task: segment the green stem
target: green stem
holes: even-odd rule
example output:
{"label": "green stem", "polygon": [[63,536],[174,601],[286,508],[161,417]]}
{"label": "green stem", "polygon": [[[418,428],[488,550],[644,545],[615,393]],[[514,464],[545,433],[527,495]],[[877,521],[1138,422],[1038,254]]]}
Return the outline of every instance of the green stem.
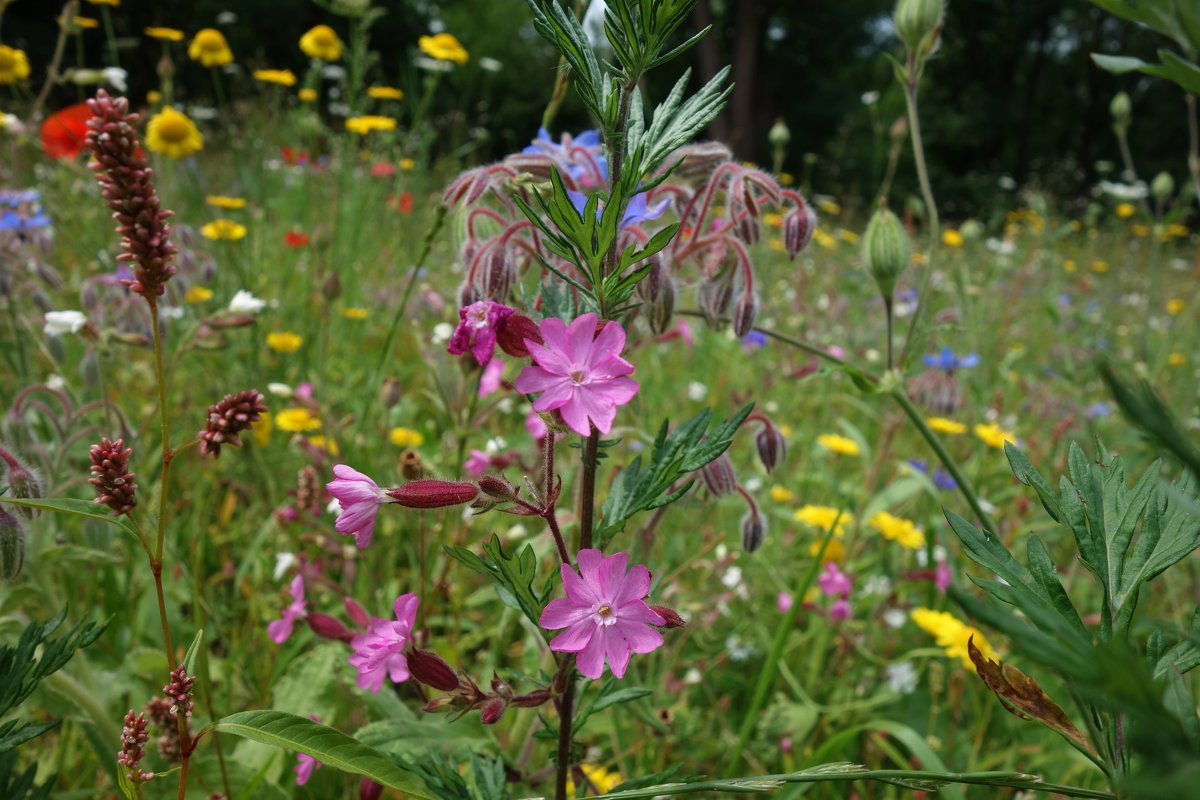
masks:
{"label": "green stem", "polygon": [[108,48],[112,66],[116,67],[120,67],[119,57],[116,38],[109,9],[107,6],[101,6],[101,14],[105,30]]}

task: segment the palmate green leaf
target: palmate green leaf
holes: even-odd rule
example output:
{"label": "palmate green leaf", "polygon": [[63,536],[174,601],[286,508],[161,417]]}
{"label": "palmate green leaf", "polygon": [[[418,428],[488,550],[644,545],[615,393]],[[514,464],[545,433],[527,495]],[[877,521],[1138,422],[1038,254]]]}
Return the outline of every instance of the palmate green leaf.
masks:
{"label": "palmate green leaf", "polygon": [[136,530],[126,516],[115,516],[104,506],[88,500],[65,498],[19,498],[0,495],[0,503],[95,519],[120,528],[136,540],[140,541]]}
{"label": "palmate green leaf", "polygon": [[537,626],[546,597],[533,588],[533,583],[537,575],[538,562],[531,545],[527,545],[511,558],[505,553],[498,536],[494,535],[483,544],[484,556],[480,557],[466,548],[451,546],[444,547],[447,554],[474,571],[493,580],[502,601],[507,605],[521,612]]}
{"label": "palmate green leaf", "polygon": [[230,715],[213,724],[210,729],[285,749],[305,753],[325,765],[342,771],[367,777],[384,786],[399,790],[414,798],[434,799],[422,782],[408,771],[402,769],[382,753],[332,728],[296,715],[267,710],[251,710]]}
{"label": "palmate green leaf", "polygon": [[1015,477],[1022,483],[1035,489],[1047,513],[1057,522],[1063,522],[1063,510],[1051,485],[1038,473],[1029,460],[1017,447],[1006,441],[1004,445],[1004,451]]}

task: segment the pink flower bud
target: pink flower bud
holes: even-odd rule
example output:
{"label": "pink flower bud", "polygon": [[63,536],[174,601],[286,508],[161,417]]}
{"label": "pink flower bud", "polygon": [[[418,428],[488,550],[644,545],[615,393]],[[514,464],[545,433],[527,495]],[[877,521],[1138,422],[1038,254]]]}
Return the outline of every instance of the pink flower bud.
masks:
{"label": "pink flower bud", "polygon": [[449,692],[457,690],[460,684],[459,678],[451,667],[439,656],[432,652],[414,649],[406,657],[408,668],[411,676],[416,680],[421,683],[442,691]]}
{"label": "pink flower bud", "polygon": [[422,509],[442,508],[471,502],[479,495],[479,488],[475,483],[434,480],[419,480],[407,483],[402,486],[387,490],[385,494],[398,504],[407,508]]}
{"label": "pink flower bud", "polygon": [[706,488],[714,498],[729,495],[737,489],[737,479],[730,459],[727,453],[722,455],[700,468],[700,476]]}
{"label": "pink flower bud", "polygon": [[764,468],[769,472],[786,459],[786,440],[778,429],[769,422],[764,422],[763,426],[756,436],[755,441],[757,451]]}
{"label": "pink flower bud", "polygon": [[810,243],[817,226],[817,217],[808,205],[801,202],[785,216],[782,228],[782,237],[787,254],[792,259]]}
{"label": "pink flower bud", "polygon": [[351,631],[339,620],[329,615],[318,613],[312,613],[307,616],[307,622],[314,633],[320,637],[332,640],[349,642],[356,635]]}
{"label": "pink flower bud", "polygon": [[734,334],[740,339],[749,334],[753,328],[760,306],[760,299],[756,292],[750,291],[742,293],[733,308],[732,317],[732,326]]}
{"label": "pink flower bud", "polygon": [[553,697],[552,692],[548,689],[540,689],[523,695],[517,696],[512,699],[512,704],[514,707],[527,708],[538,707],[550,701]]}
{"label": "pink flower bud", "polygon": [[344,600],[344,606],[347,613],[356,624],[365,628],[369,625],[369,616],[363,607],[357,601],[347,596]]}
{"label": "pink flower bud", "polygon": [[507,703],[503,698],[495,697],[486,702],[481,709],[481,721],[486,725],[494,724],[502,717],[507,707]]}
{"label": "pink flower bud", "polygon": [[669,628],[680,628],[686,626],[686,621],[674,610],[666,606],[650,605],[649,608],[663,618],[665,624],[658,627]]}
{"label": "pink flower bud", "polygon": [[505,353],[515,358],[529,358],[529,350],[524,341],[529,340],[539,344],[544,344],[539,328],[529,317],[519,313],[514,313],[497,329],[497,343]]}
{"label": "pink flower bud", "polygon": [[381,798],[384,786],[368,778],[362,778],[360,783],[359,792],[359,800],[378,800]]}

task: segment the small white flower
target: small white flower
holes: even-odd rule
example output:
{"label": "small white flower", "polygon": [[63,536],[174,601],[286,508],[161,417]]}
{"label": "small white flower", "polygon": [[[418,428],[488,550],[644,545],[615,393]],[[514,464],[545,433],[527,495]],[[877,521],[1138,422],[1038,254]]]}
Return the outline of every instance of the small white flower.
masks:
{"label": "small white flower", "polygon": [[341,504],[337,499],[333,499],[326,505],[326,511],[336,517],[340,515],[343,510]]}
{"label": "small white flower", "polygon": [[742,583],[742,571],[737,565],[732,565],[726,569],[720,581],[728,588],[733,589]]}
{"label": "small white flower", "polygon": [[759,491],[762,487],[762,479],[756,476],[755,477],[751,477],[745,480],[742,487],[751,493]]}
{"label": "small white flower", "polygon": [[1101,192],[1121,200],[1141,200],[1148,196],[1149,189],[1145,181],[1138,181],[1133,184],[1127,184],[1108,181],[1102,181],[1097,185]]}
{"label": "small white flower", "polygon": [[87,318],[82,312],[73,310],[55,311],[46,312],[45,319],[44,333],[48,336],[59,336],[66,333],[77,333],[87,322]]}
{"label": "small white flower", "polygon": [[61,391],[65,389],[67,384],[64,378],[60,375],[56,374],[52,374],[46,379],[45,383],[47,387],[54,391]]}
{"label": "small white flower", "polygon": [[880,98],[880,93],[877,91],[869,91],[862,94],[861,99],[862,104],[866,106],[871,106],[877,103]]}
{"label": "small white flower", "polygon": [[443,322],[435,325],[433,329],[432,338],[433,343],[439,345],[446,343],[452,337],[454,330],[454,326],[447,322]]}
{"label": "small white flower", "polygon": [[218,109],[214,107],[200,106],[190,106],[187,111],[189,116],[198,121],[210,121],[216,119],[219,115]]}
{"label": "small white flower", "polygon": [[344,103],[329,103],[327,109],[331,115],[341,117],[348,117],[351,112],[350,106]]}
{"label": "small white flower", "polygon": [[703,679],[702,672],[697,668],[693,667],[688,669],[684,676],[684,683],[688,685],[697,685],[701,683]]}
{"label": "small white flower", "polygon": [[114,88],[121,92],[127,92],[127,71],[119,67],[106,67],[101,70],[104,80]]}
{"label": "small white flower", "polygon": [[740,638],[735,635],[729,637],[724,644],[732,661],[739,662],[747,660],[753,654],[754,650],[751,645],[742,645]]}
{"label": "small white flower", "polygon": [[886,679],[891,690],[900,694],[911,694],[917,688],[918,678],[916,670],[912,662],[907,660],[887,666],[885,670]]}
{"label": "small white flower", "polygon": [[490,57],[482,57],[477,63],[480,68],[486,71],[494,73],[499,72],[503,67],[502,62]]}
{"label": "small white flower", "polygon": [[414,59],[414,64],[420,69],[431,72],[449,72],[453,70],[455,66],[452,62],[435,59],[424,56],[420,56]]}
{"label": "small white flower", "polygon": [[216,18],[217,25],[235,25],[238,19],[237,14],[232,11],[223,11],[218,14]]}
{"label": "small white flower", "polygon": [[0,113],[0,130],[16,135],[22,134],[26,127],[16,115],[9,113]]}
{"label": "small white flower", "polygon": [[273,577],[276,581],[280,580],[290,567],[298,562],[295,554],[288,552],[281,552],[276,554],[276,563],[273,572]]}
{"label": "small white flower", "polygon": [[886,625],[894,629],[898,629],[904,626],[908,618],[906,613],[903,610],[895,608],[889,608],[882,613],[882,618]]}
{"label": "small white flower", "polygon": [[230,302],[229,307],[229,311],[235,313],[242,313],[255,314],[266,307],[266,302],[255,297],[251,292],[244,290],[239,290],[234,296]]}
{"label": "small white flower", "polygon": [[292,387],[284,383],[273,382],[267,384],[268,392],[273,395],[284,398],[289,398],[293,395],[293,391]]}
{"label": "small white flower", "polygon": [[861,594],[866,595],[874,595],[885,596],[891,593],[892,585],[891,581],[886,575],[873,575],[866,580],[861,589]]}
{"label": "small white flower", "polygon": [[342,80],[346,75],[346,70],[341,66],[334,64],[327,64],[321,68],[322,77],[331,80]]}
{"label": "small white flower", "polygon": [[708,392],[708,387],[703,383],[696,381],[690,381],[687,386],[686,392],[689,399],[698,402],[704,401]]}
{"label": "small white flower", "polygon": [[513,398],[506,396],[497,403],[497,407],[500,412],[506,414],[512,413],[515,404]]}
{"label": "small white flower", "polygon": [[184,315],[184,311],[182,307],[174,306],[159,306],[159,313],[162,318],[167,319],[181,319]]}
{"label": "small white flower", "polygon": [[494,437],[487,440],[484,449],[489,455],[494,455],[504,450],[508,446],[506,440],[501,437]]}

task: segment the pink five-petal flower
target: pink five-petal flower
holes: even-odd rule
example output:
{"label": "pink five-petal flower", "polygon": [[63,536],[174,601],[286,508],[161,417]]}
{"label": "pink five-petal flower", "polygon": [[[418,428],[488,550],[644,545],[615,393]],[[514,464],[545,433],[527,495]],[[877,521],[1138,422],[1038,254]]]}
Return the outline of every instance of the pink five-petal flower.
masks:
{"label": "pink five-petal flower", "polygon": [[397,598],[394,604],[395,621],[372,617],[368,623],[366,632],[354,637],[350,643],[353,651],[348,662],[358,669],[357,686],[377,694],[387,676],[395,683],[405,682],[409,676],[407,661],[403,651],[409,639],[417,611],[418,599],[415,594],[407,593]]}
{"label": "pink five-petal flower", "polygon": [[477,478],[483,475],[491,467],[492,459],[487,452],[476,449],[472,449],[469,456],[464,463],[464,470],[471,478]]}
{"label": "pink five-petal flower", "polygon": [[[307,754],[303,753],[297,753],[297,762],[295,766],[296,780],[297,785],[304,785],[310,778],[314,770],[323,766],[323,764]],[[320,718],[314,715],[309,715],[308,719],[314,722],[321,723]]]}
{"label": "pink five-petal flower", "polygon": [[636,565],[626,573],[628,554],[622,551],[607,557],[596,549],[582,549],[578,555],[579,573],[564,563],[560,569],[567,597],[551,600],[542,613],[538,624],[549,630],[566,629],[551,642],[552,651],[576,653],[580,673],[594,680],[603,674],[606,656],[613,675],[619,679],[624,675],[632,653],[649,653],[663,645],[662,635],[653,626],[663,626],[667,621],[644,602],[650,586],[650,573],[644,565]]}
{"label": "pink five-petal flower", "polygon": [[596,336],[597,317],[596,313],[586,313],[567,325],[558,318],[545,318],[539,326],[545,344],[525,340],[535,365],[526,366],[514,381],[515,388],[522,393],[542,393],[533,404],[533,410],[540,412],[559,410],[567,426],[580,435],[589,436],[592,423],[602,433],[609,434],[618,406],[628,403],[638,391],[638,383],[627,377],[635,368],[619,356],[626,342],[625,332],[616,322],[608,321]]}
{"label": "pink five-petal flower", "polygon": [[470,351],[480,366],[486,366],[492,359],[498,336],[498,329],[515,313],[515,309],[490,300],[484,300],[467,305],[460,309],[460,320],[448,343],[447,349],[450,354],[460,355]]}
{"label": "pink five-petal flower", "polygon": [[826,564],[823,572],[818,576],[817,581],[821,591],[825,596],[830,597],[844,598],[848,597],[852,590],[852,583],[850,578],[846,575],[831,561]]}
{"label": "pink five-petal flower", "polygon": [[281,618],[268,624],[267,631],[270,638],[277,644],[281,644],[288,639],[293,631],[294,623],[299,619],[303,619],[306,615],[305,591],[302,576],[298,574],[293,578],[290,587],[290,593],[293,599],[291,604],[282,611]]}
{"label": "pink five-petal flower", "polygon": [[333,467],[335,479],[325,486],[343,509],[335,523],[335,530],[344,535],[354,534],[358,548],[363,549],[370,545],[377,513],[381,504],[394,502],[371,478],[342,463]]}

